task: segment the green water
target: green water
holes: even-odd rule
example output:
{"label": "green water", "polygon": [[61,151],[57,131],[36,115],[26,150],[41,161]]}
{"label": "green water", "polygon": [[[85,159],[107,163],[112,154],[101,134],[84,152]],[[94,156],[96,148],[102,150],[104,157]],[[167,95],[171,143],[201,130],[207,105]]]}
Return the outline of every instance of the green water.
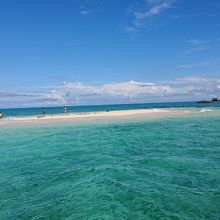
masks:
{"label": "green water", "polygon": [[204,116],[157,120],[153,121],[127,123],[95,124],[47,127],[0,128],[0,219],[105,219],[213,219],[220,219],[220,115],[213,115],[209,117]]}

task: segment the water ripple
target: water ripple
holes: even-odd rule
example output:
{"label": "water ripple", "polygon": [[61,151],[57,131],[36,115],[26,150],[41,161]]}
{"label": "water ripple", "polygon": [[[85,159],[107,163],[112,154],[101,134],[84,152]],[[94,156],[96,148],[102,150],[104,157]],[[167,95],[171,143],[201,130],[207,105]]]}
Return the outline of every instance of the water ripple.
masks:
{"label": "water ripple", "polygon": [[220,179],[220,138],[219,134],[220,126],[216,117],[206,118],[196,117],[192,119],[173,119],[150,122],[97,125],[88,125],[28,128],[7,129],[0,132],[0,219],[220,219],[220,189],[219,185]]}

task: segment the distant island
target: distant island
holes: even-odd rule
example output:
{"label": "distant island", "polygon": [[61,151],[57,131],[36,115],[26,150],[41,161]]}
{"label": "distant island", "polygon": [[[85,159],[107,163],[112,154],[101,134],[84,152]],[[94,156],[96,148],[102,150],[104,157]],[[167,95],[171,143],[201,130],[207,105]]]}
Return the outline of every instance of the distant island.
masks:
{"label": "distant island", "polygon": [[197,103],[209,103],[216,102],[220,102],[220,97],[214,97],[210,100],[204,100],[206,99],[198,101]]}

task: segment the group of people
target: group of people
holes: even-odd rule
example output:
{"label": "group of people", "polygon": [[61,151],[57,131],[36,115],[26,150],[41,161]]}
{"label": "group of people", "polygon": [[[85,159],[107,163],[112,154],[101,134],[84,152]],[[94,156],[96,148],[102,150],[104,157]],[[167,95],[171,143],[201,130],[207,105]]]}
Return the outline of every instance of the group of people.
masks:
{"label": "group of people", "polygon": [[[45,116],[46,114],[46,108],[43,107],[41,111],[42,115]],[[65,112],[63,113],[67,113],[68,111],[66,106],[65,106],[63,111]],[[0,113],[0,119],[4,118],[3,117],[3,113],[1,111]]]}
{"label": "group of people", "polygon": [[[46,108],[43,107],[42,110],[42,115],[45,116],[46,114]],[[65,112],[63,113],[67,113],[68,111],[66,106],[65,106],[63,111]]]}

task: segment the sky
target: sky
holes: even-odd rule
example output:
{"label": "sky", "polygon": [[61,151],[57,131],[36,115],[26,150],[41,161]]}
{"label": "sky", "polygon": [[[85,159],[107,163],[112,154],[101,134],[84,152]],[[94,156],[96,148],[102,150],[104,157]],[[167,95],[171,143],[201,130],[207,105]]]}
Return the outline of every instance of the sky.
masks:
{"label": "sky", "polygon": [[79,105],[157,102],[179,101],[189,101],[220,96],[220,0],[94,0],[0,0],[0,108],[17,107]]}

